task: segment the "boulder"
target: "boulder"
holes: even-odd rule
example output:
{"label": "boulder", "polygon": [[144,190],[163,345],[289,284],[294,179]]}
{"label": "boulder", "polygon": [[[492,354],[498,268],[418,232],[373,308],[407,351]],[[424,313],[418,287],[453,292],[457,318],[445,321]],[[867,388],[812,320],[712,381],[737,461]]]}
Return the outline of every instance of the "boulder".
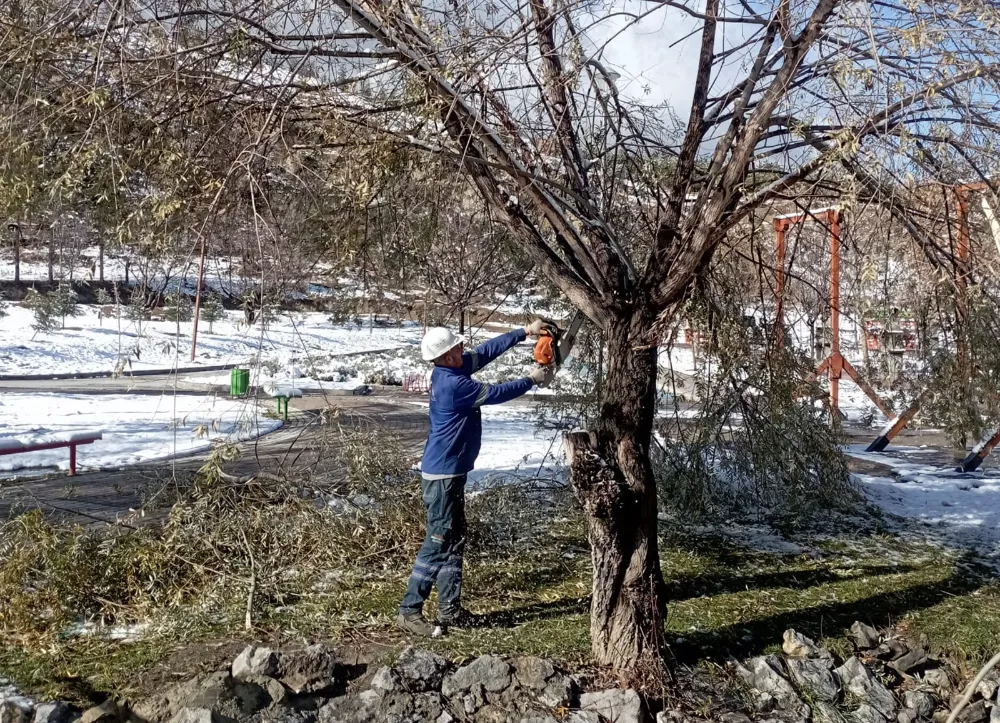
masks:
{"label": "boulder", "polygon": [[495,693],[505,690],[512,683],[511,667],[499,657],[491,655],[484,655],[459,668],[452,674],[445,677],[442,683],[441,692],[448,697],[454,697],[464,692],[469,691],[478,685],[487,691]]}
{"label": "boulder", "polygon": [[264,647],[247,646],[234,661],[232,665],[232,677],[237,680],[244,680],[248,678],[273,678],[278,671],[278,658],[271,649]]}
{"label": "boulder", "polygon": [[170,723],[225,723],[232,720],[218,715],[211,710],[206,708],[189,708],[185,707],[180,710],[170,719]]}
{"label": "boulder", "polygon": [[874,709],[885,719],[891,719],[895,717],[896,702],[892,693],[879,681],[872,674],[855,655],[843,662],[845,663],[834,671],[839,678],[844,689],[861,700],[865,701],[868,706]]}
{"label": "boulder", "polygon": [[817,701],[812,706],[812,717],[813,723],[846,723],[847,720],[840,710],[830,703],[821,701]]}
{"label": "boulder", "polygon": [[376,714],[368,720],[386,721],[388,723],[423,723],[437,720],[445,710],[444,700],[439,692],[422,692],[420,693],[403,693],[395,694],[385,697],[377,704]]}
{"label": "boulder", "polygon": [[598,714],[609,723],[643,723],[644,717],[642,700],[637,692],[631,689],[611,689],[597,692],[584,693],[580,697],[580,710],[586,712],[593,712]]}
{"label": "boulder", "polygon": [[990,711],[986,706],[986,701],[981,699],[970,703],[964,707],[955,720],[955,723],[988,723],[990,716]]}
{"label": "boulder", "polygon": [[991,701],[996,699],[998,688],[1000,688],[1000,673],[994,670],[989,672],[979,684],[975,690],[986,700]]}
{"label": "boulder", "polygon": [[521,718],[519,723],[560,723],[557,719],[550,715],[530,715]]}
{"label": "boulder", "polygon": [[889,665],[901,673],[908,674],[916,668],[924,664],[928,661],[928,656],[927,651],[921,648],[915,648],[909,650],[901,656],[891,661]]}
{"label": "boulder", "polygon": [[135,708],[136,714],[144,720],[159,723],[170,720],[185,707],[194,710],[207,709],[224,719],[238,719],[247,717],[269,706],[272,700],[266,689],[256,683],[235,681],[227,671],[221,671],[204,676],[197,677],[173,687],[164,694],[140,702]]}
{"label": "boulder", "polygon": [[754,657],[747,662],[747,667],[737,665],[737,674],[749,685],[762,694],[769,695],[788,708],[788,702],[799,702],[799,698],[791,684],[781,675],[782,665],[781,659],[771,655]]}
{"label": "boulder", "polygon": [[111,723],[125,720],[128,716],[128,712],[126,708],[113,699],[108,699],[103,703],[84,711],[79,720],[79,723]]}
{"label": "boulder", "polygon": [[904,709],[913,712],[916,716],[911,720],[930,720],[933,716],[936,706],[936,700],[934,696],[926,691],[918,690],[909,690],[904,692],[902,700]]}
{"label": "boulder", "polygon": [[11,695],[0,700],[0,723],[31,723],[35,713],[34,704],[27,698],[17,695]]}
{"label": "boulder", "polygon": [[370,683],[372,689],[384,694],[400,689],[402,681],[399,675],[392,669],[388,667],[383,667],[377,670]]}
{"label": "boulder", "polygon": [[597,712],[591,711],[584,711],[579,710],[571,712],[563,719],[564,723],[603,723],[601,717]]}
{"label": "boulder", "polygon": [[718,719],[720,723],[752,723],[751,719],[743,713],[739,712],[728,712],[720,715]]}
{"label": "boulder", "polygon": [[544,690],[536,694],[537,699],[544,705],[550,708],[567,707],[571,706],[574,702],[576,686],[573,680],[570,676],[557,672],[548,682]]}
{"label": "boulder", "polygon": [[345,695],[332,699],[319,709],[316,717],[317,723],[367,723],[376,719],[375,714],[379,696],[373,691],[365,691],[358,695]]}
{"label": "boulder", "polygon": [[875,654],[878,658],[889,661],[898,659],[910,652],[910,647],[902,640],[898,638],[888,638],[876,648]]}
{"label": "boulder", "polygon": [[547,685],[549,680],[557,673],[551,662],[542,658],[525,656],[512,661],[518,683],[523,687],[535,690],[543,690]]}
{"label": "boulder", "polygon": [[36,706],[34,716],[33,723],[69,723],[79,716],[71,706],[63,702],[50,702]]}
{"label": "boulder", "polygon": [[850,636],[856,648],[860,650],[869,650],[875,648],[879,643],[880,637],[878,633],[874,628],[857,620],[851,627],[850,632]]}
{"label": "boulder", "polygon": [[802,658],[789,658],[786,663],[790,677],[799,687],[808,691],[819,700],[829,702],[836,702],[840,692],[840,684],[829,668],[828,661]]}
{"label": "boulder", "polygon": [[923,678],[924,682],[934,688],[942,698],[947,698],[948,694],[953,690],[953,685],[946,671],[939,668],[924,671]]}
{"label": "boulder", "polygon": [[856,723],[886,723],[888,719],[879,710],[872,706],[867,704],[863,704],[850,715],[850,720]]}
{"label": "boulder", "polygon": [[343,682],[338,679],[338,662],[335,655],[323,645],[313,645],[300,650],[283,653],[278,657],[278,670],[274,676],[296,694],[313,694],[330,692]]}
{"label": "boulder", "polygon": [[447,660],[432,652],[415,648],[411,646],[403,651],[392,668],[406,688],[413,692],[421,692],[435,690],[439,690],[444,676],[451,666]]}
{"label": "boulder", "polygon": [[797,658],[832,659],[832,654],[819,646],[812,640],[806,636],[799,633],[793,629],[789,629],[784,632],[782,648],[783,652],[790,657]]}
{"label": "boulder", "polygon": [[991,712],[986,706],[986,701],[981,699],[970,703],[959,713],[956,719],[956,723],[987,723],[990,718]]}

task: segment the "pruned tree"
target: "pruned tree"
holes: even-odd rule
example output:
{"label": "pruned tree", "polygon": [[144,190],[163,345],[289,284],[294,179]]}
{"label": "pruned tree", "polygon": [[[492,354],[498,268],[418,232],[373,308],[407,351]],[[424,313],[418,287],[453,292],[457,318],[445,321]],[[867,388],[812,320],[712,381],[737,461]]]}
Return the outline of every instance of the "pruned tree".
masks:
{"label": "pruned tree", "polygon": [[[587,51],[584,26],[601,22],[603,12],[589,6],[528,0],[505,11],[469,3],[444,16],[427,4],[333,0],[349,28],[368,37],[359,41],[330,36],[310,40],[273,33],[259,40],[293,53],[349,56],[348,49],[392,56],[397,69],[369,92],[364,122],[402,141],[455,160],[537,268],[606,333],[608,354],[600,417],[592,435],[573,437],[574,487],[590,516],[594,569],[591,632],[596,661],[629,671],[658,656],[663,644],[665,598],[657,545],[657,505],[649,451],[654,414],[658,334],[677,313],[700,273],[742,220],[804,181],[839,185],[845,198],[885,203],[933,261],[943,265],[951,254],[912,222],[898,174],[928,175],[929,167],[917,147],[943,139],[965,150],[969,173],[989,174],[997,117],[992,102],[1000,75],[992,29],[999,18],[992,4],[905,7],[823,0],[796,5],[783,0],[764,5],[663,2],[649,10],[698,23],[697,70],[686,121],[672,139],[651,113],[629,106],[602,60],[601,47]],[[377,108],[412,97],[412,82],[420,83],[423,103],[404,113],[376,113]],[[735,78],[728,69],[737,58],[746,70]]]}
{"label": "pruned tree", "polygon": [[[462,173],[523,255],[598,327],[608,343],[599,414],[591,433],[571,437],[574,488],[589,515],[594,568],[591,632],[596,661],[633,674],[658,664],[664,641],[665,597],[657,543],[657,499],[650,452],[655,409],[658,342],[719,250],[730,245],[746,223],[806,185],[821,184],[846,206],[875,202],[886,209],[934,267],[972,274],[913,212],[914,186],[943,175],[989,179],[996,166],[999,9],[991,1],[899,4],[837,0],[724,4],[718,0],[627,3],[622,14],[591,4],[532,0],[506,5],[466,0],[448,8],[415,0],[316,0],[306,14],[283,2],[205,5],[149,0],[135,6],[101,1],[60,15],[44,2],[46,20],[31,31],[22,17],[8,19],[20,48],[34,34],[66,31],[95,65],[144,77],[150,119],[135,127],[164,147],[135,165],[170,192],[136,192],[138,221],[174,219],[186,192],[215,214],[228,190],[251,220],[258,239],[277,238],[268,199],[276,176],[319,195],[334,186],[359,199],[374,198],[388,164],[357,165],[351,149],[361,147],[433,154]],[[601,30],[612,16],[634,26],[650,17],[660,28],[691,24],[696,66],[689,103],[675,110],[684,121],[672,126],[665,114],[625,97],[607,60],[623,33]],[[123,101],[88,107],[88,114],[112,119],[136,106]],[[313,166],[282,174],[286,159],[314,153]],[[76,61],[83,96],[101,75]],[[29,121],[41,105],[22,104]],[[228,124],[234,106],[243,124]]]}

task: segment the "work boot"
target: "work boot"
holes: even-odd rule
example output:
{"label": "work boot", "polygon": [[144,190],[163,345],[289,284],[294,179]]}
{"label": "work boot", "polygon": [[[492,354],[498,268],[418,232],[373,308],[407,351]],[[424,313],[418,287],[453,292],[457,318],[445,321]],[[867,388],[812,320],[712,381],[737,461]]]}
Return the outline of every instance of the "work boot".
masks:
{"label": "work boot", "polygon": [[467,629],[483,627],[485,622],[484,617],[470,612],[460,605],[454,607],[440,608],[437,617],[438,623],[445,629],[450,628]]}
{"label": "work boot", "polygon": [[423,637],[439,637],[443,635],[442,628],[427,621],[420,612],[405,613],[400,612],[396,620],[396,626],[405,631]]}

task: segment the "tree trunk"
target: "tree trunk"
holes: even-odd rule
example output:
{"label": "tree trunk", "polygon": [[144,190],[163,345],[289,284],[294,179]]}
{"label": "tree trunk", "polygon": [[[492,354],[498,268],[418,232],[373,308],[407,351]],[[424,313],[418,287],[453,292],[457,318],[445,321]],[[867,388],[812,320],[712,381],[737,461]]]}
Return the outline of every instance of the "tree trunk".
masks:
{"label": "tree trunk", "polygon": [[569,433],[565,439],[574,493],[587,512],[593,563],[593,592],[591,608],[591,645],[596,662],[635,676],[660,672],[666,604],[657,543],[657,494],[649,455],[655,407],[656,348],[643,348],[653,315],[642,312],[614,320],[608,330],[607,368],[597,430]]}

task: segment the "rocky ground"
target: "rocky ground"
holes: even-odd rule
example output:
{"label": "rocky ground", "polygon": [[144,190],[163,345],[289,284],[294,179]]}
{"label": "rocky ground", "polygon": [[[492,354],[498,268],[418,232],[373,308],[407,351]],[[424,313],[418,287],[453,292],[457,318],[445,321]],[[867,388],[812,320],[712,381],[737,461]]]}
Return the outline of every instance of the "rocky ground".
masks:
{"label": "rocky ground", "polygon": [[[34,702],[0,680],[0,723],[356,723],[383,721],[394,723],[505,723],[646,723],[694,723],[698,721],[788,723],[943,723],[964,695],[955,672],[933,657],[925,642],[856,622],[850,631],[853,653],[841,659],[794,630],[786,630],[780,653],[731,662],[727,669],[711,673],[698,669],[678,671],[665,699],[657,699],[630,689],[594,689],[593,678],[567,671],[548,660],[535,657],[504,658],[485,654],[458,666],[433,652],[409,646],[388,666],[352,664],[322,644],[288,651],[249,646],[226,669],[195,677],[152,697],[132,702],[110,699],[83,712],[61,702]],[[1000,720],[1000,675],[993,671],[980,682],[957,717],[957,723],[995,723]]]}

